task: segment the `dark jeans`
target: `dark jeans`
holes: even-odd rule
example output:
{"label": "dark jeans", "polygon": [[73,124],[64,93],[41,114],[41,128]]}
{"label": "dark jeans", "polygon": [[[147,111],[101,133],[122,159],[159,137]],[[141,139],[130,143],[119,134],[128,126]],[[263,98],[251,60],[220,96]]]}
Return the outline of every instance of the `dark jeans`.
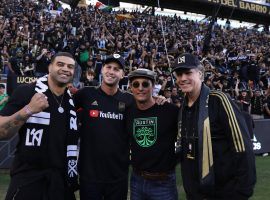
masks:
{"label": "dark jeans", "polygon": [[[12,185],[17,184],[12,181],[10,185],[9,190],[6,197],[6,200],[20,200],[31,199],[42,200],[45,192],[45,182],[42,180],[37,181],[33,183],[28,184],[24,186],[24,185],[20,187],[15,188],[16,187]],[[12,191],[12,190],[14,187],[14,191]]]}
{"label": "dark jeans", "polygon": [[147,180],[133,172],[132,173],[130,183],[131,200],[177,200],[178,198],[178,194],[176,184],[176,177],[175,173],[172,173],[167,176],[169,176],[168,180],[156,181],[158,180]]}
{"label": "dark jeans", "polygon": [[[50,199],[51,200],[76,200],[75,196],[73,192],[64,186],[64,180],[61,175],[62,174],[52,171],[52,172],[48,170],[48,172],[38,172],[32,171],[26,172],[22,174],[17,174],[12,177],[7,194],[5,199],[8,200],[46,200]],[[53,173],[52,177],[46,175],[49,175]]]}
{"label": "dark jeans", "polygon": [[86,182],[81,181],[80,186],[80,200],[125,200],[127,199],[128,185],[128,180],[127,178],[121,181],[110,183],[102,183],[90,182],[84,183]]}

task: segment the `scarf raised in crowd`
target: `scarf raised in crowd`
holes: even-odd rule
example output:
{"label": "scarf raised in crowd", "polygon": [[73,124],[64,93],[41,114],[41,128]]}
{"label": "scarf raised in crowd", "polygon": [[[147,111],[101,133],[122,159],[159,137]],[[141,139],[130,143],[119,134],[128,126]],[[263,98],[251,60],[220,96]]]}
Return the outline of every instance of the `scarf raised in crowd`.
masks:
{"label": "scarf raised in crowd", "polygon": [[[199,98],[199,104],[198,123],[197,127],[198,133],[198,157],[199,169],[200,183],[201,187],[206,187],[215,185],[214,184],[214,176],[213,159],[212,144],[211,137],[210,124],[208,110],[208,102],[209,98],[210,90],[208,87],[203,84]],[[185,103],[185,101],[181,107],[179,114],[178,127],[178,131],[177,140],[175,144],[175,152],[177,153],[181,153],[181,149],[182,147],[181,143],[182,137],[181,129],[182,123],[182,113]]]}

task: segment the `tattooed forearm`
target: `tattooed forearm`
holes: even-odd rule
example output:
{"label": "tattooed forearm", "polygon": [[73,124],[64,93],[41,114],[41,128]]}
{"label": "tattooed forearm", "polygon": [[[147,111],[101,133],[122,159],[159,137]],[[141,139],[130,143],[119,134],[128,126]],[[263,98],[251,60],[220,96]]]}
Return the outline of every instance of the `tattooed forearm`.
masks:
{"label": "tattooed forearm", "polygon": [[28,117],[26,116],[24,116],[19,113],[15,113],[14,115],[5,119],[1,119],[0,128],[0,139],[3,138],[7,138],[11,137],[16,134],[21,127],[26,121]]}

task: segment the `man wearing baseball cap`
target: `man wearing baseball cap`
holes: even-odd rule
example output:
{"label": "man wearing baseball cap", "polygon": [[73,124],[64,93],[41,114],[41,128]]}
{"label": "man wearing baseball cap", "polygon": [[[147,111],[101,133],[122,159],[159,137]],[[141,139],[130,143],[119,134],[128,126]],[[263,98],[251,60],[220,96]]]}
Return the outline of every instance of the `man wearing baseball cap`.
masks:
{"label": "man wearing baseball cap", "polygon": [[188,200],[211,199],[247,199],[252,196],[254,187],[256,182],[256,176],[255,161],[251,142],[246,124],[240,111],[235,105],[230,98],[220,91],[211,91],[203,82],[203,67],[197,57],[188,53],[184,53],[177,58],[173,66],[172,70],[176,78],[176,82],[180,88],[185,94],[185,98],[179,114],[178,133],[176,145],[176,151],[182,153],[181,166],[183,183],[186,194]]}
{"label": "man wearing baseball cap", "polygon": [[125,67],[125,60],[118,54],[114,54],[112,55],[107,57],[107,58],[104,63],[105,64],[112,63],[110,62],[115,62],[119,65],[121,69],[124,69]]}
{"label": "man wearing baseball cap", "polygon": [[131,90],[137,104],[132,105],[126,114],[127,128],[128,134],[130,138],[131,150],[131,156],[132,172],[130,182],[130,194],[132,200],[141,200],[145,199],[160,200],[177,200],[177,193],[175,172],[176,158],[174,151],[174,141],[176,140],[177,130],[177,119],[179,110],[175,105],[167,103],[161,106],[157,105],[152,95],[156,76],[155,72],[145,69],[138,69],[129,73],[128,77]]}
{"label": "man wearing baseball cap", "polygon": [[80,177],[80,200],[127,200],[128,182],[129,150],[129,140],[125,129],[124,114],[127,109],[135,101],[130,93],[124,92],[118,88],[119,82],[124,75],[125,60],[118,54],[113,54],[106,59],[101,70],[102,79],[101,86],[97,87],[86,87],[78,91],[75,95],[75,106],[82,109],[81,130],[81,142],[79,159],[80,165],[79,169]]}

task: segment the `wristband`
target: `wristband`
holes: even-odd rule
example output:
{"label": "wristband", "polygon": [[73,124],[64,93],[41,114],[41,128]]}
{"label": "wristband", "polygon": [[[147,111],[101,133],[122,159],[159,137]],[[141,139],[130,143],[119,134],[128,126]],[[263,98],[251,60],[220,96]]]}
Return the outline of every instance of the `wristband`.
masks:
{"label": "wristband", "polygon": [[28,105],[27,105],[24,107],[25,109],[26,114],[30,116],[34,114],[32,112]]}

